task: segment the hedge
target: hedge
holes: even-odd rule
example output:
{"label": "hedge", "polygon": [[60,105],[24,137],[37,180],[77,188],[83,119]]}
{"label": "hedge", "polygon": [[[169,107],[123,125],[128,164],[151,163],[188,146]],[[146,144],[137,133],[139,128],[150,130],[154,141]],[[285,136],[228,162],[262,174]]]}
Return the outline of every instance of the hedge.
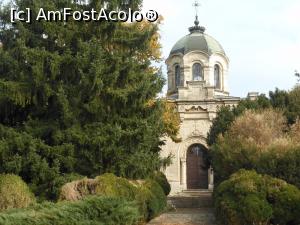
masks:
{"label": "hedge", "polygon": [[105,174],[94,179],[85,179],[74,181],[63,186],[60,195],[60,202],[56,203],[49,203],[37,204],[26,209],[16,209],[0,214],[0,225],[21,225],[25,224],[44,225],[50,224],[54,225],[129,225],[138,224],[144,221],[148,221],[163,211],[167,203],[166,196],[162,187],[153,179],[149,179],[142,181],[130,181],[124,178],[117,177],[112,174]]}
{"label": "hedge", "polygon": [[222,225],[258,225],[263,224],[286,225],[300,225],[300,219],[299,215],[300,209],[300,190],[295,186],[288,184],[284,181],[279,179],[276,179],[266,175],[260,175],[253,171],[241,170],[234,174],[227,180],[221,183],[216,189],[214,193],[214,198],[217,218]]}
{"label": "hedge", "polygon": [[18,176],[10,174],[3,174],[1,175],[0,176],[0,211],[1,211],[13,208],[21,208],[26,207],[30,205],[35,202],[35,198],[33,194],[30,190],[26,183]]}
{"label": "hedge", "polygon": [[93,196],[80,201],[72,202],[67,202],[67,201],[56,203],[46,203],[37,205],[33,207],[21,210],[15,210],[0,214],[0,225],[26,225],[30,224],[35,225],[132,225],[137,224],[140,219],[140,215],[136,203],[127,201],[123,199]]}

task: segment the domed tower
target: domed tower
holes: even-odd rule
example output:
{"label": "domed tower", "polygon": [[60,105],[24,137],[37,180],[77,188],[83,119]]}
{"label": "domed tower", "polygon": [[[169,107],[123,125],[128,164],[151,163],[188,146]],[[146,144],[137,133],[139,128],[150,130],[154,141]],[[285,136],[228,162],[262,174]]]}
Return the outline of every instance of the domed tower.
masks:
{"label": "domed tower", "polygon": [[205,33],[205,28],[199,25],[198,16],[196,16],[195,25],[189,28],[190,33],[182,38],[174,45],[166,62],[168,70],[168,97],[170,98],[184,100],[196,100],[211,99],[218,96],[228,96],[228,83],[227,85],[229,60],[219,42],[209,35]]}
{"label": "domed tower", "polygon": [[190,189],[205,189],[209,190],[213,189],[213,170],[211,166],[207,164],[207,157],[209,149],[206,140],[213,120],[216,116],[218,109],[222,106],[234,106],[239,102],[240,98],[229,96],[227,81],[228,79],[228,72],[229,60],[219,42],[205,33],[205,27],[199,26],[198,15],[196,18],[194,26],[189,28],[189,34],[182,38],[174,45],[166,62],[168,70],[168,91],[167,95],[168,101],[176,105],[178,110],[181,122],[178,136],[183,141],[176,143],[168,137],[162,149],[161,156],[166,157],[172,155],[173,157],[172,164],[167,167],[164,172],[171,186],[171,195]]}

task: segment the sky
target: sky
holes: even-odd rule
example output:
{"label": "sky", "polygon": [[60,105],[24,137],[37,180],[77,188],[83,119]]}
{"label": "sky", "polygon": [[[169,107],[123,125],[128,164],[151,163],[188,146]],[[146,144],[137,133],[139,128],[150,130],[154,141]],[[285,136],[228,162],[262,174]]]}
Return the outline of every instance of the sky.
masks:
{"label": "sky", "polygon": [[[276,88],[288,90],[294,87],[297,80],[294,75],[296,70],[300,71],[300,0],[198,0],[201,5],[198,11],[200,24],[206,27],[206,33],[211,35],[220,42],[230,60],[229,79],[229,87],[231,96],[245,97],[250,92],[255,91],[267,94],[271,90]],[[160,28],[162,51],[164,60],[167,58],[172,47],[178,40],[189,33],[188,28],[193,25],[195,18],[195,10],[193,6],[194,0],[143,0],[143,10],[155,10],[164,17],[164,21]],[[166,66],[163,61],[161,64],[166,77]]]}
{"label": "sky", "polygon": [[[200,25],[206,26],[206,33],[211,35],[220,42],[230,60],[229,79],[229,87],[231,96],[246,97],[248,92],[255,91],[267,94],[276,88],[288,90],[294,87],[297,81],[294,75],[296,70],[300,70],[300,1],[298,0],[231,0],[200,0],[199,15]],[[188,28],[193,25],[195,14],[195,10],[193,7],[194,0],[144,0],[143,10],[155,10],[165,18],[160,30],[162,49],[164,59],[167,58],[172,47],[180,38],[188,34]],[[166,67],[163,61],[162,66],[166,75]]]}

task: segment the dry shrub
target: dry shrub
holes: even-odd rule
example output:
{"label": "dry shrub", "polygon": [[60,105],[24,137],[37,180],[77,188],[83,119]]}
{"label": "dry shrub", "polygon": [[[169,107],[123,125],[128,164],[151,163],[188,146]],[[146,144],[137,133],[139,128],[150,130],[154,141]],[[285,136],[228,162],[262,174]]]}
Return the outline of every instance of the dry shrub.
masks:
{"label": "dry shrub", "polygon": [[292,125],[290,131],[290,133],[289,133],[292,140],[295,144],[300,145],[300,120],[298,119],[295,124]]}
{"label": "dry shrub", "polygon": [[281,112],[269,109],[264,111],[247,111],[239,117],[233,123],[228,132],[224,136],[220,136],[217,142],[213,147],[211,153],[213,166],[216,173],[215,179],[217,184],[229,178],[230,175],[243,168],[248,169],[254,169],[260,173],[267,174],[287,181],[290,183],[300,187],[300,176],[299,172],[300,166],[300,121],[293,125],[289,131],[285,118]]}
{"label": "dry shrub", "polygon": [[61,189],[59,200],[61,201],[65,200],[70,201],[75,201],[80,200],[89,195],[100,195],[112,197],[123,197],[129,200],[133,199],[137,191],[137,187],[143,185],[144,181],[136,180],[137,181],[132,181],[124,178],[118,177],[112,174],[104,174],[93,179],[88,179],[86,178],[68,183],[64,185]]}
{"label": "dry shrub", "polygon": [[260,147],[265,147],[273,143],[278,139],[282,139],[285,135],[284,132],[287,128],[287,123],[285,118],[282,112],[272,110],[272,109],[257,112],[252,110],[245,111],[245,113],[234,121],[228,133],[229,136],[234,139],[238,139],[248,143],[254,143]]}
{"label": "dry shrub", "polygon": [[268,145],[264,151],[269,152],[273,152],[271,153],[278,155],[276,156],[280,156],[285,153],[294,147],[294,143],[292,139],[287,134],[287,136],[276,139],[271,143]]}
{"label": "dry shrub", "polygon": [[61,201],[65,200],[70,201],[75,201],[83,199],[85,196],[94,194],[96,193],[97,181],[96,179],[90,179],[84,178],[84,179],[76,181],[71,182],[64,185],[61,189],[61,191],[59,200]]}

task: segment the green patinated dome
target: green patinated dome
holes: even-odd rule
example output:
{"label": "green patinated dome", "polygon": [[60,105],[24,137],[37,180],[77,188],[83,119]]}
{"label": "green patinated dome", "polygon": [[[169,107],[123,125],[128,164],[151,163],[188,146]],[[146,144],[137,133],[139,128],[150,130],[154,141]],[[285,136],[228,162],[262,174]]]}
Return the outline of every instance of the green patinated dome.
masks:
{"label": "green patinated dome", "polygon": [[170,53],[170,55],[178,53],[182,53],[184,55],[192,51],[197,51],[195,50],[201,51],[210,55],[217,53],[225,55],[225,52],[221,45],[212,37],[204,33],[205,29],[204,27],[198,26],[197,21],[195,21],[195,26],[189,29],[191,33],[187,35],[181,39],[175,44]]}

